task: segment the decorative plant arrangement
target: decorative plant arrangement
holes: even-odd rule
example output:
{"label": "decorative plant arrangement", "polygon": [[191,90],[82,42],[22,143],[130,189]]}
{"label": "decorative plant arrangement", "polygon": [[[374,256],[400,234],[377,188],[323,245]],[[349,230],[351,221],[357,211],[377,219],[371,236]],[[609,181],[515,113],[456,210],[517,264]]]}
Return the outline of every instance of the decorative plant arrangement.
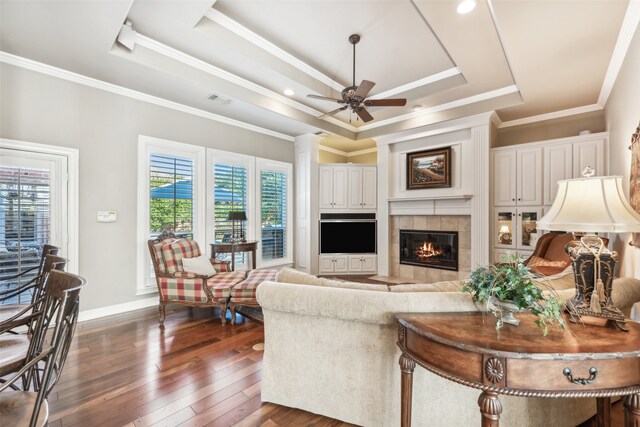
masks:
{"label": "decorative plant arrangement", "polygon": [[[461,291],[471,293],[473,301],[481,303],[497,317],[496,331],[500,329],[504,323],[519,324],[520,320],[513,318],[513,312],[528,311],[537,316],[535,322],[542,331],[543,335],[547,335],[549,326],[557,326],[564,330],[566,326],[562,316],[563,304],[561,300],[555,296],[544,297],[542,290],[534,283],[532,275],[526,266],[516,258],[512,258],[505,263],[480,267],[472,272],[470,279],[464,282]],[[503,315],[506,310],[508,315]]]}

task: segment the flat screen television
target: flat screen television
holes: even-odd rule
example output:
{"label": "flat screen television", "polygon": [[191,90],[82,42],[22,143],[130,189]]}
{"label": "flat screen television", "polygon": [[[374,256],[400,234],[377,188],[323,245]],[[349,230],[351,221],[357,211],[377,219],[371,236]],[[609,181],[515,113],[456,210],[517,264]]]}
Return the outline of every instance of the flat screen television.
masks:
{"label": "flat screen television", "polygon": [[339,222],[320,222],[320,254],[335,253],[377,253],[376,240],[376,221],[343,221]]}

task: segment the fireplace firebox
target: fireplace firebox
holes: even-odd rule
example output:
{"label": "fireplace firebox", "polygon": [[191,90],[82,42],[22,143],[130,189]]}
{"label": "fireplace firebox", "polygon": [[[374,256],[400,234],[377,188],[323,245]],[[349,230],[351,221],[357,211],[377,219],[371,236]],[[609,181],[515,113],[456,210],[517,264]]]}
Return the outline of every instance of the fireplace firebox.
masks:
{"label": "fireplace firebox", "polygon": [[449,231],[401,230],[400,231],[400,264],[406,264],[441,269],[458,271],[458,231]]}

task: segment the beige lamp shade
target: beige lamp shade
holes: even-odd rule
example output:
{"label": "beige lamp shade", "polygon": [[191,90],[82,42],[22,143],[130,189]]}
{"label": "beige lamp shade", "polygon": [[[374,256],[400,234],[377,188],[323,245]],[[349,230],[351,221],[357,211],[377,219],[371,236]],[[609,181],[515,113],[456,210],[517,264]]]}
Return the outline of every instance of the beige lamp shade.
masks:
{"label": "beige lamp shade", "polygon": [[558,192],[552,206],[547,214],[537,222],[537,228],[542,230],[576,232],[603,232],[607,233],[640,232],[640,216],[630,205],[623,192],[621,176],[606,176],[564,180],[558,181]]}
{"label": "beige lamp shade", "polygon": [[506,225],[502,225],[499,230],[499,233],[509,233],[510,231],[509,227]]}

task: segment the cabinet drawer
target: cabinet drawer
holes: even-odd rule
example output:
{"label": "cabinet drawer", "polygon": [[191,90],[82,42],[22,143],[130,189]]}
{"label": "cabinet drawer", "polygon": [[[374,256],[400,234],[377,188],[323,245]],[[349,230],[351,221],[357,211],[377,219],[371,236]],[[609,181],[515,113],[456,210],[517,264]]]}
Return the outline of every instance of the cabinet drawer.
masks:
{"label": "cabinet drawer", "polygon": [[[510,359],[507,363],[507,387],[514,389],[541,390],[571,390],[576,391],[609,388],[617,388],[640,384],[640,358],[626,358],[624,359],[563,361],[559,360],[542,360]],[[594,367],[597,371],[591,384],[574,384],[563,373],[566,368],[571,369],[572,379],[582,378],[586,379],[590,378],[590,369]]]}

